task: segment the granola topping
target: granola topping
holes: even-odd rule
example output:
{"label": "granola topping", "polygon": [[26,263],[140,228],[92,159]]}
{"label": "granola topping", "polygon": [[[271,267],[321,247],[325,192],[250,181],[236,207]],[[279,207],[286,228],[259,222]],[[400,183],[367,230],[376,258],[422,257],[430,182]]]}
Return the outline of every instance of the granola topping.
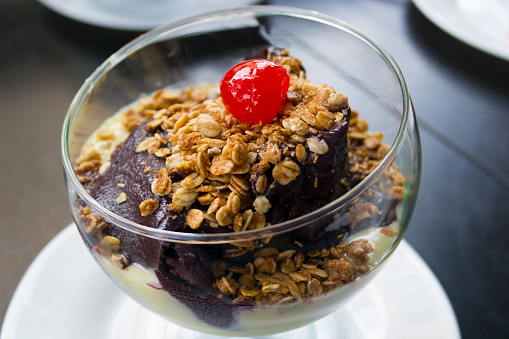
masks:
{"label": "granola topping", "polygon": [[359,239],[349,243],[309,253],[297,252],[291,249],[280,253],[275,247],[265,247],[254,253],[255,260],[247,263],[244,267],[229,266],[225,268],[225,273],[218,276],[214,285],[224,294],[232,297],[235,302],[255,302],[259,304],[278,304],[298,300],[303,300],[315,297],[327,292],[340,285],[348,284],[356,279],[359,273],[364,273],[370,269],[370,260],[368,256],[374,249],[366,239]]}
{"label": "granola topping", "polygon": [[[348,99],[326,85],[314,85],[306,79],[301,67],[296,68],[300,62],[284,53],[273,58],[277,62],[282,62],[290,71],[289,100],[280,114],[280,118],[264,125],[256,124],[247,124],[234,118],[224,106],[220,97],[211,98],[202,94],[207,91],[203,88],[184,90],[159,91],[153,97],[142,100],[139,108],[130,110],[124,114],[123,126],[131,130],[134,123],[149,119],[145,129],[156,134],[148,137],[137,145],[135,152],[144,152],[166,160],[166,168],[162,168],[152,182],[152,191],[155,196],[171,196],[174,210],[179,207],[188,208],[196,202],[208,207],[215,198],[235,193],[240,203],[241,208],[218,209],[207,213],[219,225],[232,227],[235,216],[239,219],[245,211],[254,210],[260,214],[267,213],[271,207],[270,197],[262,197],[267,187],[267,170],[271,169],[270,175],[282,185],[287,185],[301,176],[301,167],[309,159],[316,163],[319,156],[328,153],[328,147],[319,132],[330,128],[337,122],[346,119],[342,111],[348,107]],[[77,171],[83,177],[82,182],[88,182],[86,175],[92,173],[101,166],[101,157],[79,162]],[[168,176],[172,170],[188,175],[185,179],[176,182]],[[254,181],[255,190],[259,196],[252,198],[249,180],[251,174]],[[152,169],[147,167],[143,170],[147,173]],[[152,213],[148,210],[142,213]]]}

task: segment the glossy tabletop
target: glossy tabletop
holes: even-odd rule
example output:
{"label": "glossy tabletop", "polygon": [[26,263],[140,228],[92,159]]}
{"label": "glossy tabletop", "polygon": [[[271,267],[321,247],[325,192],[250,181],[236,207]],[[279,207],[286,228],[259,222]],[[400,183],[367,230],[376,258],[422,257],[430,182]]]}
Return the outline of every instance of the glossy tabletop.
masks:
{"label": "glossy tabletop", "polygon": [[[423,151],[422,181],[419,197],[406,239],[418,252],[437,276],[449,297],[456,314],[463,338],[509,338],[509,332],[509,209],[509,62],[479,51],[453,38],[430,21],[408,0],[341,0],[297,1],[276,0],[265,3],[316,10],[344,20],[378,41],[397,61],[405,76],[418,117]],[[111,54],[142,32],[111,30],[76,22],[53,12],[37,2],[26,0],[1,0],[0,5],[0,307],[0,322],[3,317],[16,287],[29,265],[46,243],[71,222],[60,157],[60,136],[63,119],[72,98],[86,78]]]}

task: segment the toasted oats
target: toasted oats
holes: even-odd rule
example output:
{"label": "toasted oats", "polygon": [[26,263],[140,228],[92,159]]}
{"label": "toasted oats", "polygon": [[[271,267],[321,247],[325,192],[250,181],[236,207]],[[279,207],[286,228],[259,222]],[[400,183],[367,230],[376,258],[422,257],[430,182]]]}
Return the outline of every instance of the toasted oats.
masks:
{"label": "toasted oats", "polygon": [[264,214],[272,207],[269,201],[265,196],[261,195],[256,198],[253,203],[253,206],[258,213],[263,214]]}
{"label": "toasted oats", "polygon": [[294,162],[290,160],[289,160],[282,162],[282,172],[288,177],[292,180],[295,180],[300,173],[300,167]]}
{"label": "toasted oats", "polygon": [[204,137],[213,138],[217,137],[221,134],[222,130],[220,124],[214,120],[211,116],[205,114],[201,114],[198,119],[197,125],[198,129],[198,130]]}
{"label": "toasted oats", "polygon": [[[161,118],[150,121],[150,122],[145,125],[145,127],[146,131],[150,131],[149,132],[154,130],[158,127],[163,123],[163,119]],[[157,133],[156,136],[157,138]],[[166,143],[165,141],[164,143]]]}
{"label": "toasted oats", "polygon": [[298,135],[303,136],[307,135],[309,132],[309,126],[303,121],[299,118],[288,118],[290,119],[286,119],[282,120],[282,125],[288,130]]}
{"label": "toasted oats", "polygon": [[232,227],[235,232],[240,232],[244,230],[243,226],[244,224],[243,216],[240,214],[235,214]]}
{"label": "toasted oats", "polygon": [[151,188],[152,192],[158,196],[162,196],[170,194],[172,186],[172,182],[168,175],[168,172],[166,168],[161,168],[159,172],[156,176],[152,183]]}
{"label": "toasted oats", "polygon": [[257,296],[260,292],[260,290],[255,288],[256,289],[245,288],[247,287],[242,287],[241,286],[240,291],[243,296],[253,298]]}
{"label": "toasted oats", "polygon": [[261,273],[273,274],[277,267],[277,265],[273,258],[267,257],[259,257],[254,260],[253,264],[256,272]]}
{"label": "toasted oats", "polygon": [[328,281],[332,281],[337,284],[338,283],[346,283],[351,282],[355,280],[356,276],[348,260],[338,259],[334,259],[327,261],[323,268],[329,273]]}
{"label": "toasted oats", "polygon": [[129,260],[127,258],[124,254],[119,254],[113,253],[111,256],[110,261],[117,267],[121,269],[125,269],[129,264]]}
{"label": "toasted oats", "polygon": [[262,257],[276,256],[279,255],[279,251],[276,248],[272,247],[265,247],[255,252],[254,255],[255,258]]}
{"label": "toasted oats", "polygon": [[336,119],[334,115],[324,111],[320,111],[317,115],[316,119],[318,127],[328,130],[332,128],[334,126]]}
{"label": "toasted oats", "polygon": [[226,203],[222,203],[220,198],[215,198],[209,207],[207,211],[207,214],[211,214],[216,213],[218,209]]}
{"label": "toasted oats", "polygon": [[207,169],[210,164],[209,161],[209,159],[206,153],[202,151],[198,153],[197,161],[197,165],[198,171],[201,175],[202,177],[206,178],[208,175],[208,171]]}
{"label": "toasted oats", "polygon": [[302,294],[300,290],[294,281],[290,281],[287,283],[287,287],[291,295],[296,299],[300,301],[302,300]]}
{"label": "toasted oats", "polygon": [[297,283],[300,282],[306,282],[310,280],[311,278],[311,273],[307,271],[303,271],[302,270],[295,272],[296,271],[291,271],[287,273],[292,279],[293,281]]}
{"label": "toasted oats", "polygon": [[183,161],[184,163],[184,158],[181,153],[175,153],[177,154],[173,154],[166,158],[166,167],[170,169],[175,168],[177,168]]}
{"label": "toasted oats", "polygon": [[217,283],[218,288],[223,294],[228,295],[234,295],[238,289],[238,285],[233,279],[229,280],[224,277],[222,277]]}
{"label": "toasted oats", "polygon": [[244,210],[243,216],[242,214],[244,225],[243,223],[243,227],[241,231],[243,231],[247,229],[249,227],[254,215],[254,212],[251,210],[246,210],[245,212]]}
{"label": "toasted oats", "polygon": [[197,187],[201,185],[205,179],[204,177],[199,174],[201,173],[195,172],[190,174],[185,178],[181,181],[181,186],[187,188],[193,188]]}
{"label": "toasted oats", "polygon": [[398,232],[384,228],[382,228],[381,231],[381,233],[388,236],[393,237],[399,234]]}
{"label": "toasted oats", "polygon": [[292,161],[288,159],[276,165],[271,173],[276,181],[283,185],[286,185],[297,178],[300,173],[300,168],[297,164]]}
{"label": "toasted oats", "polygon": [[367,138],[368,137],[367,133],[352,132],[348,132],[348,137],[349,139],[358,140],[363,140]]}
{"label": "toasted oats", "polygon": [[306,287],[307,295],[310,297],[316,297],[320,296],[323,290],[321,283],[318,279],[314,278],[310,278],[312,279],[308,281]]}
{"label": "toasted oats", "polygon": [[327,272],[323,270],[312,266],[307,267],[306,268],[304,264],[303,268],[307,270],[313,277],[318,278],[327,278],[328,276]]}
{"label": "toasted oats", "polygon": [[400,186],[395,186],[391,188],[391,194],[398,199],[402,200],[405,197],[406,193],[406,189]]}
{"label": "toasted oats", "polygon": [[287,250],[278,254],[276,258],[277,261],[281,261],[289,259],[296,254],[296,250]]}
{"label": "toasted oats", "polygon": [[231,209],[227,206],[223,206],[218,209],[216,213],[216,217],[217,221],[220,226],[226,226],[232,224],[234,216],[234,215]]}
{"label": "toasted oats", "polygon": [[246,158],[247,154],[245,146],[239,143],[234,146],[231,153],[231,157],[233,161],[236,165],[241,165],[246,162]]}
{"label": "toasted oats", "polygon": [[195,167],[191,162],[184,160],[185,161],[181,161],[176,167],[175,165],[175,170],[184,174],[190,174],[194,172]]}
{"label": "toasted oats", "polygon": [[348,98],[340,93],[336,92],[337,93],[330,94],[332,95],[328,98],[326,106],[331,110],[329,111],[335,112],[343,109],[348,107],[349,103],[348,102]]}
{"label": "toasted oats", "polygon": [[355,126],[358,131],[362,133],[367,131],[369,126],[368,125],[367,121],[361,118],[360,117],[357,121],[356,126]]}
{"label": "toasted oats", "polygon": [[218,155],[222,153],[221,149],[217,147],[215,147],[207,149],[207,155],[211,157],[215,157],[213,156]]}
{"label": "toasted oats", "polygon": [[267,179],[266,175],[262,175],[257,179],[256,183],[255,188],[258,193],[262,194],[265,192],[267,185]]}
{"label": "toasted oats", "polygon": [[256,161],[258,157],[258,153],[251,151],[252,152],[248,152],[246,156],[246,163],[253,165]]}
{"label": "toasted oats", "polygon": [[80,163],[76,170],[78,172],[95,171],[95,170],[99,164],[98,160],[92,160],[90,161],[85,161]]}
{"label": "toasted oats", "polygon": [[288,274],[288,273],[296,271],[295,263],[294,262],[292,258],[287,258],[283,260],[281,264],[281,272]]}
{"label": "toasted oats", "polygon": [[87,205],[86,209],[83,209],[81,213],[79,212],[78,211],[78,216],[83,222],[83,227],[86,233],[98,234],[101,229],[101,227],[104,227],[105,222],[101,222],[101,218],[98,214],[94,213],[90,213],[90,212]]}
{"label": "toasted oats", "polygon": [[117,204],[120,204],[126,201],[127,201],[127,196],[125,192],[121,192],[119,196],[117,198]]}
{"label": "toasted oats", "polygon": [[262,292],[267,293],[283,293],[282,288],[283,287],[279,284],[267,282],[263,282],[262,285]]}
{"label": "toasted oats", "polygon": [[290,136],[289,141],[290,142],[297,144],[300,143],[305,143],[307,139],[305,136],[302,136],[294,134]]}
{"label": "toasted oats", "polygon": [[246,174],[250,172],[251,166],[247,163],[242,163],[244,164],[235,166],[231,173],[234,174],[239,175]]}
{"label": "toasted oats", "polygon": [[215,197],[209,193],[206,194],[201,196],[196,197],[198,198],[197,199],[200,203],[201,204],[205,206],[205,205],[209,205],[214,201]]}
{"label": "toasted oats", "polygon": [[226,206],[231,210],[233,214],[236,214],[240,212],[241,202],[241,201],[238,195],[233,192],[232,191],[228,197]]}
{"label": "toasted oats", "polygon": [[196,209],[190,209],[187,213],[186,219],[186,223],[191,227],[189,228],[195,229],[199,228],[202,223],[204,219],[204,215],[203,211]]}
{"label": "toasted oats", "polygon": [[142,216],[147,216],[153,213],[159,207],[159,203],[155,200],[151,199],[146,199],[148,200],[144,200],[139,206],[140,210]]}
{"label": "toasted oats", "polygon": [[267,146],[266,151],[263,151],[259,153],[260,158],[268,163],[277,164],[281,161],[282,152],[280,148],[275,144],[273,143],[268,143]]}
{"label": "toasted oats", "polygon": [[248,249],[244,248],[238,248],[234,249],[226,249],[223,255],[224,258],[233,258],[241,256],[247,253]]}
{"label": "toasted oats", "polygon": [[167,89],[169,90],[164,90],[159,93],[161,99],[172,102],[177,101],[182,95],[182,91],[177,89]]}
{"label": "toasted oats", "polygon": [[308,146],[311,152],[321,155],[326,154],[329,150],[328,146],[326,142],[315,137],[306,138]]}
{"label": "toasted oats", "polygon": [[174,127],[173,125],[173,129],[174,133],[177,133],[180,129],[186,125],[189,120],[189,116],[186,114],[182,114],[180,118],[176,121]]}
{"label": "toasted oats", "polygon": [[346,250],[346,252],[349,256],[354,257],[359,257],[368,254],[372,253],[374,250],[370,243],[365,239],[357,239],[359,240],[352,241],[348,246]]}
{"label": "toasted oats", "polygon": [[187,188],[181,187],[173,194],[172,201],[175,204],[179,206],[186,207],[191,206],[199,195],[200,194],[194,191],[191,191]]}
{"label": "toasted oats", "polygon": [[140,153],[141,152],[146,151],[150,154],[154,154],[159,148],[161,144],[161,143],[157,138],[153,137],[149,137],[141,142],[137,147],[135,151],[136,153]]}
{"label": "toasted oats", "polygon": [[366,148],[371,150],[375,149],[379,147],[381,143],[379,138],[373,136],[365,139],[364,140],[364,144]]}
{"label": "toasted oats", "polygon": [[404,186],[405,182],[405,178],[400,172],[396,172],[392,174],[391,174],[390,178],[394,186]]}
{"label": "toasted oats", "polygon": [[231,172],[234,168],[235,165],[233,161],[221,159],[220,157],[216,156],[215,158],[214,156],[212,163],[210,167],[210,171],[214,176],[227,174]]}
{"label": "toasted oats", "polygon": [[270,167],[269,163],[267,161],[263,160],[255,164],[251,167],[251,173],[254,174],[262,174],[266,172]]}
{"label": "toasted oats", "polygon": [[249,184],[246,179],[241,176],[237,175],[232,175],[230,178],[230,182],[240,189],[246,192],[247,192],[251,189],[250,188]]}
{"label": "toasted oats", "polygon": [[297,144],[295,149],[295,153],[296,157],[299,162],[303,163],[305,162],[307,157],[307,153],[305,147],[301,144]]}
{"label": "toasted oats", "polygon": [[226,142],[225,141],[220,139],[203,138],[197,142],[199,143],[197,144],[205,144],[209,146],[211,148],[216,148],[221,149],[226,146]]}
{"label": "toasted oats", "polygon": [[[185,133],[178,135],[177,140],[177,145],[182,149],[188,150],[192,148],[196,143],[196,142],[201,137],[200,133],[196,132],[192,132],[190,131]],[[179,132],[185,128],[186,127],[184,127],[179,130]]]}
{"label": "toasted oats", "polygon": [[166,157],[171,154],[171,149],[170,149],[166,147],[164,148],[160,148],[153,153],[158,157]]}
{"label": "toasted oats", "polygon": [[237,281],[241,287],[246,287],[244,288],[250,289],[254,288],[256,284],[256,282],[252,274],[247,274],[247,273],[240,276]]}
{"label": "toasted oats", "polygon": [[120,241],[118,238],[111,236],[104,236],[99,243],[99,247],[100,247],[105,250],[108,251],[112,252],[117,251],[120,249]]}
{"label": "toasted oats", "polygon": [[93,179],[87,176],[85,176],[77,175],[79,181],[83,184],[93,181],[91,180]]}

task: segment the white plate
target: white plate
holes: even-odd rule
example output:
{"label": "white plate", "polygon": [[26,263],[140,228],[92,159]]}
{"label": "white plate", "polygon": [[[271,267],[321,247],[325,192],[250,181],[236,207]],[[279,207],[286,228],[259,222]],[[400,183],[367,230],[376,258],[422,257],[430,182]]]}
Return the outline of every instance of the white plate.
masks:
{"label": "white plate", "polygon": [[442,29],[463,42],[492,55],[509,61],[509,0],[413,0],[414,3],[424,15]]}
{"label": "white plate", "polygon": [[251,5],[257,3],[257,1],[251,0],[38,0],[45,6],[62,15],[81,22],[107,28],[123,30],[138,31],[146,31],[167,23],[203,12],[227,8]]}
{"label": "white plate", "polygon": [[[88,252],[72,223],[52,240],[35,259],[21,281],[12,299],[5,317],[1,335],[1,339],[59,339],[120,338],[124,339],[187,338],[218,338],[179,328],[137,305],[122,293],[104,274]],[[448,299],[437,279],[425,263],[409,244],[403,241],[386,266],[364,290],[342,308],[311,326],[278,335],[277,338],[309,338],[315,336],[321,339],[332,335],[336,339],[338,333],[330,330],[341,327],[341,338],[398,339],[408,338],[419,339],[439,338],[444,339],[460,339],[460,334],[455,316]]]}

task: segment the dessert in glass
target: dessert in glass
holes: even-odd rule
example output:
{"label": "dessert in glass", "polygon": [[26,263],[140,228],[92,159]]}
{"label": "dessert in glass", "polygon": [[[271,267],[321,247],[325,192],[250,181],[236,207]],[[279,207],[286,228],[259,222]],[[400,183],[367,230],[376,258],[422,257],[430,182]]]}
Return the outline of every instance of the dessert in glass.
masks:
{"label": "dessert in glass", "polygon": [[336,310],[369,283],[401,242],[415,205],[420,175],[420,146],[415,116],[404,78],[394,60],[375,42],[343,22],[315,12],[272,6],[255,6],[205,14],[162,26],[137,38],[106,60],[89,78],[74,98],[63,125],[62,147],[66,181],[73,218],[87,248],[108,276],[132,299],[174,323],[199,332],[225,336],[259,336],[284,332],[312,323]]}

